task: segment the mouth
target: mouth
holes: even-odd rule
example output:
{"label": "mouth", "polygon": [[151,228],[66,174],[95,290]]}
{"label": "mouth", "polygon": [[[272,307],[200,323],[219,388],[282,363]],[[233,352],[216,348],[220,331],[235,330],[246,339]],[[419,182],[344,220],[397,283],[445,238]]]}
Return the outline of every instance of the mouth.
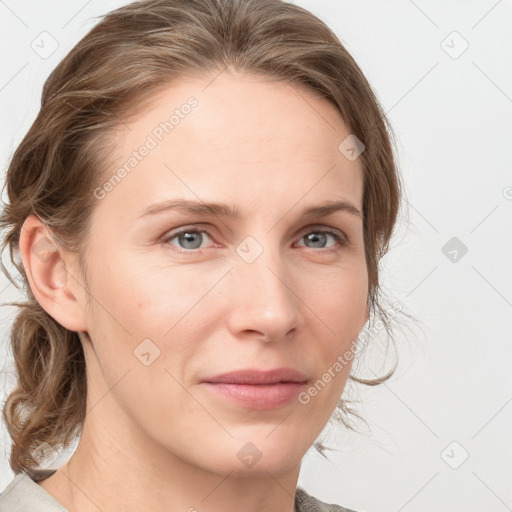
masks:
{"label": "mouth", "polygon": [[205,388],[210,391],[217,397],[231,402],[240,407],[257,410],[265,410],[283,407],[295,400],[300,392],[306,385],[308,378],[302,373],[290,368],[280,368],[275,370],[265,371],[250,369],[237,371],[219,375],[205,379],[201,383]]}
{"label": "mouth", "polygon": [[219,384],[221,383],[228,384],[240,384],[257,385],[285,383],[305,383],[308,379],[306,375],[299,371],[291,368],[279,368],[271,370],[261,370],[249,368],[230,372],[203,379],[203,382]]}

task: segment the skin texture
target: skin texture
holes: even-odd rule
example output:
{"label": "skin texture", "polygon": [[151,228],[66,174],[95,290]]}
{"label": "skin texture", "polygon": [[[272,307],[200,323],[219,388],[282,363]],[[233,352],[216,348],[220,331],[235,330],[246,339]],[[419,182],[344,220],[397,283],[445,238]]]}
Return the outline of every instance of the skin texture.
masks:
{"label": "skin texture", "polygon": [[[80,444],[71,459],[51,477],[38,483],[72,512],[163,510],[231,511],[291,511],[302,458],[328,422],[343,391],[352,365],[349,361],[306,405],[296,400],[273,410],[251,410],[214,395],[199,382],[202,378],[237,369],[292,367],[307,374],[310,386],[350,347],[368,319],[366,270],[362,217],[343,210],[321,217],[303,219],[302,209],[329,201],[346,200],[362,211],[363,180],[361,159],[349,161],[337,148],[350,133],[334,106],[302,87],[227,71],[216,77],[183,79],[164,90],[139,115],[117,131],[111,165],[103,171],[110,177],[145,141],[149,133],[192,95],[199,103],[96,205],[86,257],[90,287],[85,291],[74,254],[56,248],[51,258],[39,259],[34,249],[49,232],[34,215],[25,220],[19,245],[32,290],[44,309],[65,327],[82,334],[88,374],[87,416]],[[174,198],[226,203],[240,210],[239,219],[210,215],[191,216],[174,210],[137,220],[149,204]],[[144,339],[150,339],[160,352],[148,367],[133,353]],[[241,462],[236,453],[250,441],[262,455],[252,468]],[[181,227],[208,230],[191,243],[177,236],[166,242],[162,237]],[[344,247],[328,233],[310,241],[306,235],[328,229],[341,230],[349,240]],[[263,250],[250,264],[236,250],[240,246],[252,253]],[[91,298],[91,308],[86,307],[87,293]]]}

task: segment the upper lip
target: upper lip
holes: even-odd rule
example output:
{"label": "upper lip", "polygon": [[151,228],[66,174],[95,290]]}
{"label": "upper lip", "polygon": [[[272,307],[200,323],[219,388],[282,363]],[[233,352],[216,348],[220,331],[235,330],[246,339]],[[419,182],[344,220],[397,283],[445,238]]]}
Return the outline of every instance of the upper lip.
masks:
{"label": "upper lip", "polygon": [[307,381],[307,376],[300,372],[291,368],[284,367],[271,370],[244,369],[221,374],[205,379],[201,382],[218,383],[245,384],[269,384],[281,382],[298,382],[303,383]]}

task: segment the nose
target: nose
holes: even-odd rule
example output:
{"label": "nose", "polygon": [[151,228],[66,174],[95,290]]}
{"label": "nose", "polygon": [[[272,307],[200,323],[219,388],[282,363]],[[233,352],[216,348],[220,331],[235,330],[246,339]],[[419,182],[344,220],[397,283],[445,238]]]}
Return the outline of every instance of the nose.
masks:
{"label": "nose", "polygon": [[286,264],[279,255],[279,250],[266,247],[260,255],[253,261],[245,260],[243,256],[235,258],[234,268],[230,273],[230,294],[233,299],[229,313],[229,329],[235,337],[246,336],[250,335],[267,342],[283,340],[299,327],[302,320],[299,306],[300,300],[294,292],[293,280]]}

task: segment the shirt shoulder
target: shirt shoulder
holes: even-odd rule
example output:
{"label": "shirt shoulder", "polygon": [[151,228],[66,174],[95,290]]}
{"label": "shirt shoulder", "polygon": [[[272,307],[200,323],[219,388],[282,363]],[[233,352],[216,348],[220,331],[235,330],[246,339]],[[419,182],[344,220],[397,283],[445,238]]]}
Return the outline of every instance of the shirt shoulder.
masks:
{"label": "shirt shoulder", "polygon": [[[55,471],[52,471],[44,475],[32,476],[22,471],[21,473],[17,474],[5,489],[0,494],[0,512],[69,512],[61,504],[41,487],[36,482],[51,475]],[[295,512],[357,512],[352,509],[348,509],[336,504],[328,504],[308,494],[304,489],[297,487],[295,497]]]}
{"label": "shirt shoulder", "polygon": [[301,487],[297,487],[295,497],[295,512],[357,512],[352,509],[345,508],[339,505],[326,503],[310,495]]}
{"label": "shirt shoulder", "polygon": [[[26,473],[22,471],[16,475],[8,485],[0,494],[0,512],[69,512],[55,498],[38,485],[36,481]],[[41,474],[39,480],[43,479]]]}

